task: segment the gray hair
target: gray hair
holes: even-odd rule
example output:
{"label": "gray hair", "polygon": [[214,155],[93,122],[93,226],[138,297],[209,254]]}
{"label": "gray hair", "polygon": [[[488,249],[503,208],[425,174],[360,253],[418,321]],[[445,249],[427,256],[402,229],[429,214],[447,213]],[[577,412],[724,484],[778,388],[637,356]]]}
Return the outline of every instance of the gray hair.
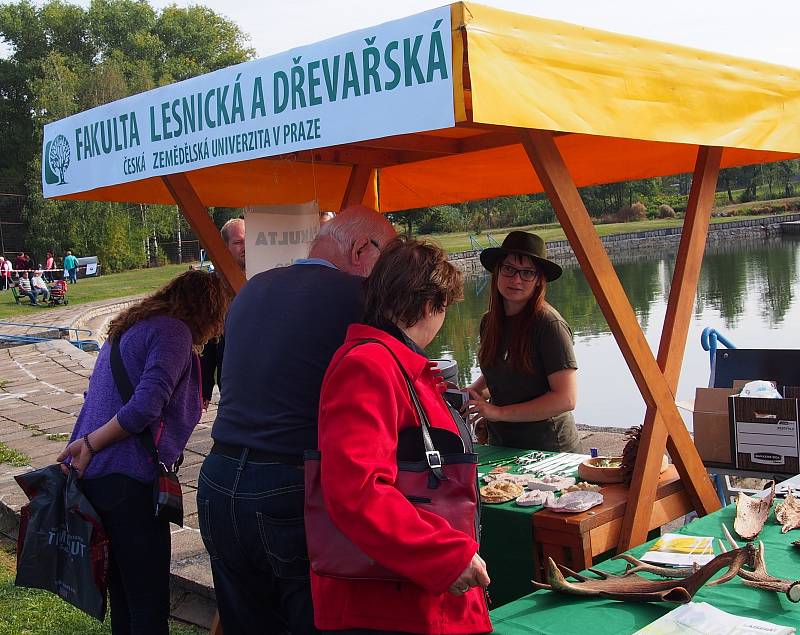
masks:
{"label": "gray hair", "polygon": [[345,254],[351,249],[355,241],[363,237],[387,239],[395,234],[391,224],[383,215],[363,205],[354,205],[337,214],[329,221],[321,225],[319,232],[311,246],[311,250],[319,242],[327,239],[333,241],[338,247],[341,253]]}
{"label": "gray hair", "polygon": [[220,231],[223,241],[227,244],[229,241],[231,228],[240,224],[244,226],[245,221],[240,218],[234,218],[227,221],[222,227]]}

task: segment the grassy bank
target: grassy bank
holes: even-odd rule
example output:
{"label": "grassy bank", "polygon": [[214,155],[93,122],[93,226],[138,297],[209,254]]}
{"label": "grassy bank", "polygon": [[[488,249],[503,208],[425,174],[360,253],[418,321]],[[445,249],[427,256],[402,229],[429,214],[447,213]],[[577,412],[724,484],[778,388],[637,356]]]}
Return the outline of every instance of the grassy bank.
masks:
{"label": "grassy bank", "polygon": [[[679,227],[683,225],[683,219],[656,219],[622,223],[614,223],[595,225],[597,232],[601,236],[649,231],[666,228]],[[484,248],[490,246],[486,237],[486,233],[490,234],[499,244],[511,230],[519,230],[537,233],[546,241],[564,240],[566,237],[559,223],[547,224],[508,228],[498,228],[477,236],[477,240]],[[469,240],[470,233],[465,232],[443,234],[433,234],[420,237],[427,238],[437,241],[449,253],[468,251],[474,249]],[[757,218],[753,216],[732,216],[730,217],[715,217],[711,219],[711,224],[728,223]],[[735,208],[750,204],[729,206]],[[796,210],[785,214],[797,214]]]}
{"label": "grassy bank", "polygon": [[[151,292],[189,268],[187,264],[180,265],[167,265],[157,268],[141,269],[91,278],[80,279],[77,285],[69,285],[67,295],[69,306]],[[0,320],[25,322],[25,317],[47,313],[52,315],[54,324],[59,324],[58,317],[63,310],[63,306],[50,307],[46,305],[30,306],[25,298],[18,306],[10,291],[0,291]]]}
{"label": "grassy bank", "polygon": [[[7,540],[0,540],[0,634],[5,635],[111,635],[110,620],[107,616],[105,623],[100,623],[64,602],[56,596],[48,592],[19,588],[14,585],[16,564],[14,543]],[[206,631],[184,624],[173,622],[170,626],[170,635],[199,635]]]}

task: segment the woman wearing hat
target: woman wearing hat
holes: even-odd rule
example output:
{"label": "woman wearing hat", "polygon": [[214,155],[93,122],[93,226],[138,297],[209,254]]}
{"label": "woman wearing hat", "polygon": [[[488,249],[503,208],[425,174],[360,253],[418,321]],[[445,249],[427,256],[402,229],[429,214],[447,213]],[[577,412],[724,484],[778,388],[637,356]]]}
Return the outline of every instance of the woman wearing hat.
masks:
{"label": "woman wearing hat", "polygon": [[471,398],[469,405],[470,413],[479,417],[479,426],[486,425],[489,444],[515,448],[575,452],[580,450],[580,440],[571,411],[575,408],[577,392],[576,363],[570,327],[557,311],[545,301],[546,285],[561,276],[562,267],[547,258],[545,243],[538,235],[514,230],[504,240],[501,247],[485,249],[481,254],[481,263],[492,275],[490,304],[481,324],[481,342],[478,355],[482,375],[468,387]]}

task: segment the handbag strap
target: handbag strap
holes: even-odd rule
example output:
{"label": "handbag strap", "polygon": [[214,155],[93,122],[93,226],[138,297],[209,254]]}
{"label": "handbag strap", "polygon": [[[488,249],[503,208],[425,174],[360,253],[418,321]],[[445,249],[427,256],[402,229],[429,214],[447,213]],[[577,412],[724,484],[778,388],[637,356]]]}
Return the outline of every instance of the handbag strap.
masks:
{"label": "handbag strap", "polygon": [[447,476],[444,474],[441,456],[434,444],[431,435],[431,425],[415,389],[406,371],[397,356],[391,348],[383,342],[374,338],[366,338],[357,343],[345,352],[345,355],[355,348],[364,344],[371,343],[376,343],[384,347],[392,356],[395,360],[404,378],[410,394],[412,402],[420,420],[421,426],[421,430],[427,465],[436,478],[441,481],[447,480]]}
{"label": "handbag strap", "polygon": [[[124,405],[128,403],[134,394],[134,388],[123,362],[120,347],[120,342],[121,336],[117,336],[112,339],[110,361],[113,378]],[[153,457],[156,465],[159,463],[159,455],[151,434],[147,428],[136,435],[148,454]]]}

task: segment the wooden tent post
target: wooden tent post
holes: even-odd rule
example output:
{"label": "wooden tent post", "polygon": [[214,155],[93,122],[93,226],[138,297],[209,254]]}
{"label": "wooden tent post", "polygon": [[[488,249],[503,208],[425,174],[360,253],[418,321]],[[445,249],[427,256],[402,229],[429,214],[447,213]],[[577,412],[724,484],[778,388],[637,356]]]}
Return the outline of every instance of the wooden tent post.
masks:
{"label": "wooden tent post", "polygon": [[203,246],[208,252],[216,268],[237,293],[246,282],[244,273],[235,261],[221,237],[220,233],[209,215],[207,208],[203,205],[185,174],[179,173],[162,177],[165,184]]}
{"label": "wooden tent post", "polygon": [[372,167],[364,164],[357,164],[352,168],[341,204],[340,211],[352,205],[361,204],[368,188],[372,171]]}
{"label": "wooden tent post", "polygon": [[[660,342],[657,360],[673,395],[677,389],[704,252],[723,148],[699,147],[687,210],[670,290],[669,299]],[[675,464],[683,461],[656,410],[648,406],[630,489],[630,499],[639,501],[639,505],[627,506],[617,550],[622,552],[646,541],[663,454],[667,443]]]}
{"label": "wooden tent post", "polygon": [[[567,236],[596,299],[606,319],[647,406],[653,408],[662,419],[675,444],[676,465],[685,488],[695,509],[703,515],[720,507],[715,491],[674,402],[674,397],[641,329],[631,305],[594,227],[573,180],[556,145],[551,132],[536,130],[521,130],[522,143]],[[636,499],[633,504],[639,509],[642,501]]]}

